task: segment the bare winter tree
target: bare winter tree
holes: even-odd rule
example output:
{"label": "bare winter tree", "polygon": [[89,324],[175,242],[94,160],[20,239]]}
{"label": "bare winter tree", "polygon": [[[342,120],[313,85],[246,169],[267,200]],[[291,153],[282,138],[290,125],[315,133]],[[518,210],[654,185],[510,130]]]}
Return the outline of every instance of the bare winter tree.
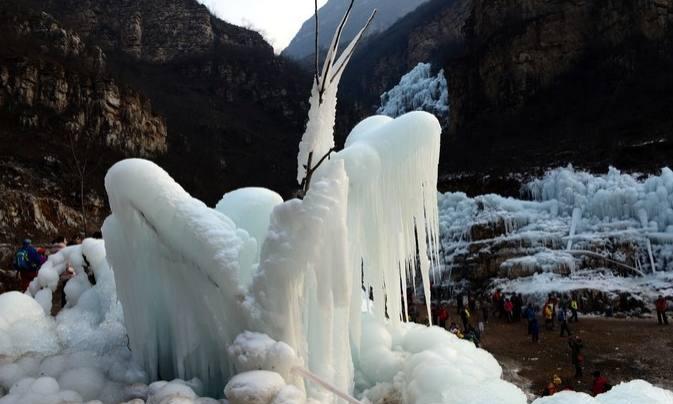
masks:
{"label": "bare winter tree", "polygon": [[80,212],[82,216],[82,227],[81,231],[86,235],[88,228],[87,223],[88,219],[86,207],[86,195],[85,193],[87,172],[89,168],[93,146],[93,137],[87,132],[78,134],[72,131],[68,131],[68,145],[71,156],[71,161],[72,171],[77,181],[79,192]]}
{"label": "bare winter tree", "polygon": [[[330,156],[335,151],[333,137],[334,116],[336,112],[336,102],[326,103],[324,96],[327,91],[332,91],[335,99],[339,81],[345,68],[376,13],[375,9],[367,22],[341,54],[337,57],[340,42],[343,31],[354,6],[355,0],[351,0],[345,14],[337,28],[326,56],[322,69],[320,70],[319,25],[318,2],[314,0],[315,12],[315,70],[309,117],[306,130],[300,144],[299,160],[300,198],[308,192],[313,174]],[[326,122],[320,117],[327,116],[332,117],[332,122]],[[333,109],[325,114],[325,109]],[[327,136],[331,136],[330,140]]]}

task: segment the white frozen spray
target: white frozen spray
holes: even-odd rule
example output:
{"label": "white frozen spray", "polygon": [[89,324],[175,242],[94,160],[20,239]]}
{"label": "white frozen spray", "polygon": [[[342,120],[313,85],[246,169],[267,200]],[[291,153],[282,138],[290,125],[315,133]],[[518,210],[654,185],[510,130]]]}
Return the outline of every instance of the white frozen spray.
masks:
{"label": "white frozen spray", "polygon": [[376,113],[395,118],[408,112],[420,110],[429,112],[439,117],[446,117],[449,112],[449,104],[448,85],[442,68],[436,75],[432,75],[432,66],[428,63],[420,63],[402,77],[399,84],[381,95],[381,104]]}

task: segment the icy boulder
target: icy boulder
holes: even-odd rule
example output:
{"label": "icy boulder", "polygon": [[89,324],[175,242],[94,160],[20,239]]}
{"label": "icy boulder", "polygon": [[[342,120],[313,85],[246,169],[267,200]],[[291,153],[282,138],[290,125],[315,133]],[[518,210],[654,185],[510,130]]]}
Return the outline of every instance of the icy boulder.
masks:
{"label": "icy boulder", "polygon": [[246,331],[240,335],[235,339],[233,344],[228,347],[228,352],[233,358],[236,368],[239,372],[243,372],[255,370],[266,370],[275,372],[286,378],[288,378],[293,367],[300,363],[295,352],[290,346],[283,342],[276,342],[265,334],[255,333]]}
{"label": "icy boulder", "polygon": [[230,404],[270,404],[274,398],[281,390],[285,384],[284,379],[278,374],[274,372],[264,371],[251,371],[239,374],[232,378],[226,386],[224,392]]}
{"label": "icy boulder", "polygon": [[219,347],[229,345],[246,325],[248,317],[243,306],[244,289],[239,274],[252,272],[250,268],[242,268],[255,262],[255,250],[250,250],[250,236],[226,216],[190,196],[164,171],[153,163],[142,160],[127,160],[112,166],[106,177],[106,185],[113,214],[104,222],[103,231],[109,261],[112,265],[132,349],[137,361],[144,366],[151,379],[156,380],[161,375],[186,379],[197,377],[204,381],[208,394],[221,395],[222,382],[230,375],[230,363],[226,350]]}
{"label": "icy boulder", "polygon": [[16,292],[9,292],[0,295],[0,356],[17,357],[27,353],[47,354],[56,352],[60,347],[59,339],[56,334],[53,320],[45,314],[44,310],[40,303],[29,296]]}

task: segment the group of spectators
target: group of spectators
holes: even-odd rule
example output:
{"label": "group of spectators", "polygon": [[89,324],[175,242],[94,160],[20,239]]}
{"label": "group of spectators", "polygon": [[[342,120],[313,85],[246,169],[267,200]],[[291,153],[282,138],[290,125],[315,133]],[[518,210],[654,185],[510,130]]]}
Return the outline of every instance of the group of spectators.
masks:
{"label": "group of spectators", "polygon": [[[13,268],[18,274],[19,282],[21,291],[25,291],[29,286],[32,281],[37,275],[41,267],[47,259],[49,255],[55,254],[67,246],[81,244],[82,240],[82,236],[78,234],[74,234],[69,240],[63,236],[59,236],[52,240],[50,244],[43,246],[34,246],[30,239],[23,240],[22,245],[16,251],[14,255]],[[97,234],[93,237],[101,237]],[[68,274],[63,275],[68,277]]]}
{"label": "group of spectators", "polygon": [[[491,318],[510,324],[514,324],[526,320],[528,333],[534,345],[540,342],[540,326],[538,315],[544,320],[545,330],[553,332],[558,329],[561,337],[567,337],[569,361],[574,369],[574,379],[580,382],[583,377],[583,370],[585,362],[584,353],[584,343],[580,336],[572,332],[570,324],[579,323],[579,300],[577,295],[549,294],[544,304],[541,308],[526,300],[520,293],[507,294],[498,289],[489,296],[481,295],[475,298],[470,292],[460,293],[456,296],[456,312],[461,324],[450,319],[450,309],[448,304],[432,305],[433,324],[446,329],[460,338],[472,341],[479,348],[481,335],[485,332],[485,326]],[[572,382],[567,379],[565,384],[557,374],[545,387],[541,395],[551,395],[563,390],[574,390]],[[591,389],[593,396],[608,391],[611,387],[606,377],[598,369],[592,373],[593,379]],[[660,321],[666,321],[665,314]]]}

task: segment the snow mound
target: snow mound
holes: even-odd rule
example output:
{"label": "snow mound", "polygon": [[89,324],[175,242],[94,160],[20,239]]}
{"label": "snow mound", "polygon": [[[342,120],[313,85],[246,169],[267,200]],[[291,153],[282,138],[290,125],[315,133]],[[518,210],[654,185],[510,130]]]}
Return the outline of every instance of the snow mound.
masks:
{"label": "snow mound", "polygon": [[673,403],[673,392],[656,387],[642,380],[635,380],[627,383],[622,383],[612,388],[609,392],[599,395],[594,398],[584,393],[568,392],[569,391],[560,392],[552,396],[540,398],[534,401],[533,404],[669,404]]}
{"label": "snow mound", "polygon": [[233,344],[228,347],[228,353],[233,357],[237,371],[242,372],[257,370],[266,370],[275,372],[286,378],[289,377],[292,368],[300,363],[295,352],[290,346],[283,342],[276,342],[265,334],[255,333],[246,331],[240,335],[235,339]]}
{"label": "snow mound", "polygon": [[270,404],[285,385],[285,381],[278,373],[266,371],[251,371],[238,374],[229,381],[224,390],[227,400],[232,404]]}
{"label": "snow mound", "polygon": [[46,316],[41,304],[29,296],[16,292],[9,292],[0,295],[0,357],[4,356],[16,358],[28,353],[48,354],[56,352],[60,346],[54,327],[52,319]]}
{"label": "snow mound", "polygon": [[483,403],[493,402],[506,403],[526,403],[526,397],[520,389],[502,380],[502,370],[497,361],[486,351],[476,348],[472,342],[463,340],[443,329],[436,327],[427,327],[415,324],[403,324],[400,328],[385,325],[372,318],[364,317],[363,329],[362,355],[358,364],[361,379],[357,383],[366,389],[364,395],[370,402],[376,402],[384,396],[389,397],[399,396],[404,403],[446,403],[450,402]]}
{"label": "snow mound", "polygon": [[394,118],[411,111],[425,111],[440,117],[448,117],[449,107],[448,87],[443,69],[438,72],[436,76],[432,76],[432,66],[428,63],[419,63],[416,67],[402,77],[398,85],[381,95],[381,104],[376,113]]}

